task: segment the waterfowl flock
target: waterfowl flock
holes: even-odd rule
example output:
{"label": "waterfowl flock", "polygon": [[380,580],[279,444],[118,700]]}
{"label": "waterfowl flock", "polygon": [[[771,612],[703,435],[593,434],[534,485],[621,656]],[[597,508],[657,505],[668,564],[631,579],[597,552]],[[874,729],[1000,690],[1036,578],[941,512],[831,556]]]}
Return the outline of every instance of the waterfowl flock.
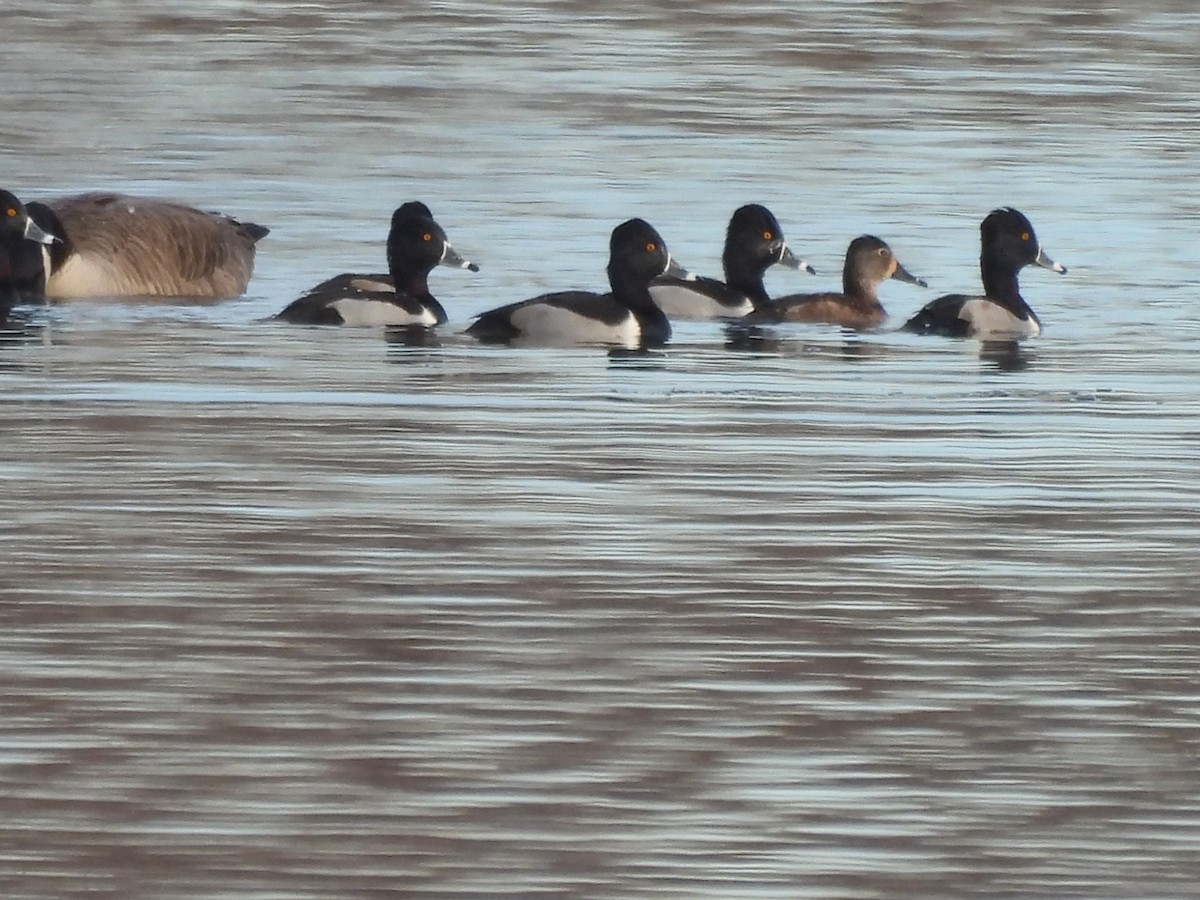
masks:
{"label": "waterfowl flock", "polygon": [[[841,290],[769,297],[762,281],[767,268],[777,265],[816,274],[786,243],[777,218],[763,205],[751,204],[736,209],[729,222],[722,256],[724,280],[693,275],[675,263],[661,235],[643,219],[630,219],[613,229],[608,250],[608,291],[562,290],[511,303],[477,315],[464,332],[482,343],[554,345],[591,344],[637,349],[661,347],[671,339],[671,319],[721,320],[736,328],[757,328],[783,322],[826,323],[853,330],[880,330],[888,319],[877,290],[889,278],[924,287],[927,282],[907,271],[887,242],[868,234],[853,239],[845,254]],[[25,204],[8,191],[0,191],[0,318],[21,304],[89,297],[155,296],[220,300],[242,295],[252,274],[258,242],[270,232],[266,227],[169,201],[95,192]],[[412,200],[395,209],[386,241],[387,273],[341,273],[316,285],[272,317],[279,321],[310,325],[379,326],[426,330],[446,325],[450,317],[428,288],[429,273],[438,265],[480,271],[456,251],[426,205]],[[952,293],[933,299],[901,327],[905,332],[996,340],[1019,340],[1040,334],[1041,322],[1020,294],[1017,275],[1030,263],[1063,274],[1067,272],[1042,250],[1028,217],[1011,207],[990,212],[980,225],[982,293]]]}

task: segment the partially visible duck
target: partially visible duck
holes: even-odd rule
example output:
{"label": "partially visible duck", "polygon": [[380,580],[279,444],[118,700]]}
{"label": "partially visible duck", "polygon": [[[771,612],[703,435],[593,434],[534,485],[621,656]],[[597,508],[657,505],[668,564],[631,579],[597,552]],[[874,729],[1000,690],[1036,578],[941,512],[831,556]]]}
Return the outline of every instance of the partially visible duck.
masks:
{"label": "partially visible duck", "polygon": [[44,275],[42,261],[42,247],[55,243],[56,239],[45,231],[33,220],[24,204],[12,193],[0,189],[0,319],[5,318],[12,307],[21,302],[42,299]]}
{"label": "partially visible duck", "polygon": [[893,279],[925,287],[927,282],[907,272],[886,242],[874,236],[864,235],[853,240],[848,247],[844,263],[842,292],[833,292],[798,294],[777,298],[761,306],[740,322],[748,324],[776,323],[785,321],[827,323],[857,330],[879,328],[887,318],[887,313],[877,297],[878,286],[887,279]]}
{"label": "partially visible duck", "polygon": [[270,231],[266,227],[169,201],[140,198],[109,192],[93,192],[28,204],[29,213],[43,230],[58,239],[44,256],[44,292],[48,298],[65,299],[117,296],[157,296],[226,299],[242,295],[253,272],[256,243]]}
{"label": "partially visible duck", "polygon": [[577,290],[549,293],[485,312],[467,329],[467,333],[486,343],[543,344],[551,345],[598,344],[637,349],[662,346],[670,339],[671,328],[667,317],[651,298],[649,287],[651,280],[663,274],[686,278],[688,273],[674,263],[661,236],[644,220],[635,218],[618,225],[611,234],[609,263],[607,269],[611,291],[603,294]]}
{"label": "partially visible duck", "polygon": [[1038,335],[1041,330],[1040,320],[1020,294],[1018,280],[1020,270],[1031,263],[1065,275],[1066,267],[1050,259],[1042,249],[1027,217],[1013,207],[993,210],[981,223],[981,267],[984,295],[950,294],[931,301],[903,326],[903,330],[915,333],[962,337],[974,336],[984,340],[1015,340]]}
{"label": "partially visible duck", "polygon": [[656,303],[670,319],[741,318],[767,302],[768,298],[763,282],[765,270],[775,264],[816,274],[810,265],[796,256],[786,244],[776,217],[763,205],[752,204],[741,207],[734,212],[728,225],[722,258],[725,281],[704,277],[688,280],[663,275],[651,282],[650,293]]}
{"label": "partially visible duck", "polygon": [[386,274],[341,274],[318,284],[277,314],[276,319],[303,324],[369,326],[436,326],[447,321],[446,311],[429,290],[428,275],[435,266],[442,265],[478,271],[479,267],[457,254],[425,204],[413,200],[394,210],[387,240],[387,259],[390,272]]}

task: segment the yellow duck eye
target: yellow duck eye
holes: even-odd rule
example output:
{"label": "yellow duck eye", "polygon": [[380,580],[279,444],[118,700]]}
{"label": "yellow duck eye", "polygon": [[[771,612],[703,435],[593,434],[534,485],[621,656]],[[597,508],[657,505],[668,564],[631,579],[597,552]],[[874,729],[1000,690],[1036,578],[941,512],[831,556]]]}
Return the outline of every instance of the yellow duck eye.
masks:
{"label": "yellow duck eye", "polygon": [[770,230],[765,230],[763,233],[763,238],[769,241],[773,239],[774,235]]}
{"label": "yellow duck eye", "polygon": [[1021,235],[1021,241],[1029,241],[1031,236],[1029,232],[1023,232]]}
{"label": "yellow duck eye", "polygon": [[646,250],[649,252],[654,252],[657,248],[657,244],[651,241],[646,244]]}
{"label": "yellow duck eye", "polygon": [[16,209],[11,207],[6,210],[6,215],[9,217],[14,217],[18,214]]}
{"label": "yellow duck eye", "polygon": [[432,233],[425,232],[422,236],[423,241],[427,242],[432,240]]}

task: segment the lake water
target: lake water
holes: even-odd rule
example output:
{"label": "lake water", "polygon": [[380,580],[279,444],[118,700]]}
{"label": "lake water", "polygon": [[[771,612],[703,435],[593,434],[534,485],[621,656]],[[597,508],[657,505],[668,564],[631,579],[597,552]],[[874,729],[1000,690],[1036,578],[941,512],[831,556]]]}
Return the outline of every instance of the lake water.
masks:
{"label": "lake water", "polygon": [[[0,618],[0,894],[13,898],[651,897],[724,898],[1195,897],[1200,877],[1200,418],[1200,314],[1196,251],[1200,10],[1183,0],[1148,0],[1131,8],[928,2],[431,4],[413,13],[385,3],[10,1],[5,4],[4,186],[26,199],[97,187],[171,196],[271,226],[246,297],[212,307],[94,303],[51,308],[0,347]],[[978,221],[999,204],[1022,208],[1068,276],[1027,269],[1022,284],[1046,331],[1015,351],[885,332],[853,338],[823,326],[781,326],[762,347],[729,348],[716,324],[684,322],[663,354],[619,359],[601,351],[484,349],[458,334],[473,313],[552,288],[603,287],[609,230],[626,217],[647,217],[686,267],[716,276],[728,214],[743,202],[766,202],[818,276],[771,271],[771,292],[836,286],[846,243],[861,232],[878,233],[930,290],[889,282],[881,292],[896,324],[933,296],[978,285]],[[258,322],[336,271],[381,269],[389,212],[406,199],[423,199],[479,273],[436,270],[431,283],[452,317],[438,347],[397,346],[375,330],[307,329]]]}

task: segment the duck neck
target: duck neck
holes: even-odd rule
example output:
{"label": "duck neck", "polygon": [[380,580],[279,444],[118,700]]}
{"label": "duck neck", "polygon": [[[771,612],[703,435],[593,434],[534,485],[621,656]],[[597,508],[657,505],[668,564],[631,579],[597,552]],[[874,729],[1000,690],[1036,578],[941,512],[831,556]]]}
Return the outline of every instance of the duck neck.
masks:
{"label": "duck neck", "polygon": [[843,273],[843,294],[852,305],[866,309],[882,309],[877,294],[877,284],[870,280],[852,271],[848,264]]}
{"label": "duck neck", "polygon": [[648,280],[617,271],[610,265],[608,272],[610,284],[614,298],[631,311],[639,323],[643,345],[660,345],[666,342],[671,334],[671,327],[668,319],[659,306],[654,302],[650,293]]}
{"label": "duck neck", "polygon": [[429,292],[428,281],[428,270],[407,265],[393,256],[389,253],[389,270],[397,291],[415,299],[432,299]]}
{"label": "duck neck", "polygon": [[43,298],[46,280],[51,273],[61,266],[61,261],[55,261],[54,248],[60,246],[56,244],[50,247],[22,239],[7,253],[4,279],[12,284],[15,290],[32,298],[39,299]]}
{"label": "duck neck", "polygon": [[1019,291],[1018,270],[1011,265],[982,256],[981,261],[981,270],[984,293],[986,297],[1017,312],[1028,308]]}
{"label": "duck neck", "polygon": [[389,259],[389,269],[398,295],[403,295],[418,302],[435,316],[437,324],[444,324],[448,318],[443,307],[430,292],[428,285],[428,270],[414,268],[410,266],[397,265],[394,259]]}
{"label": "duck neck", "polygon": [[436,324],[440,325],[446,323],[448,319],[445,309],[442,306],[431,294],[426,293],[422,300],[422,304],[435,316]]}
{"label": "duck neck", "polygon": [[756,310],[770,302],[763,283],[765,268],[754,263],[739,262],[736,253],[725,252],[723,260],[723,266],[726,283],[729,287],[747,296]]}
{"label": "duck neck", "polygon": [[7,312],[8,308],[16,303],[16,292],[12,282],[13,272],[9,259],[7,248],[0,248],[0,314]]}

